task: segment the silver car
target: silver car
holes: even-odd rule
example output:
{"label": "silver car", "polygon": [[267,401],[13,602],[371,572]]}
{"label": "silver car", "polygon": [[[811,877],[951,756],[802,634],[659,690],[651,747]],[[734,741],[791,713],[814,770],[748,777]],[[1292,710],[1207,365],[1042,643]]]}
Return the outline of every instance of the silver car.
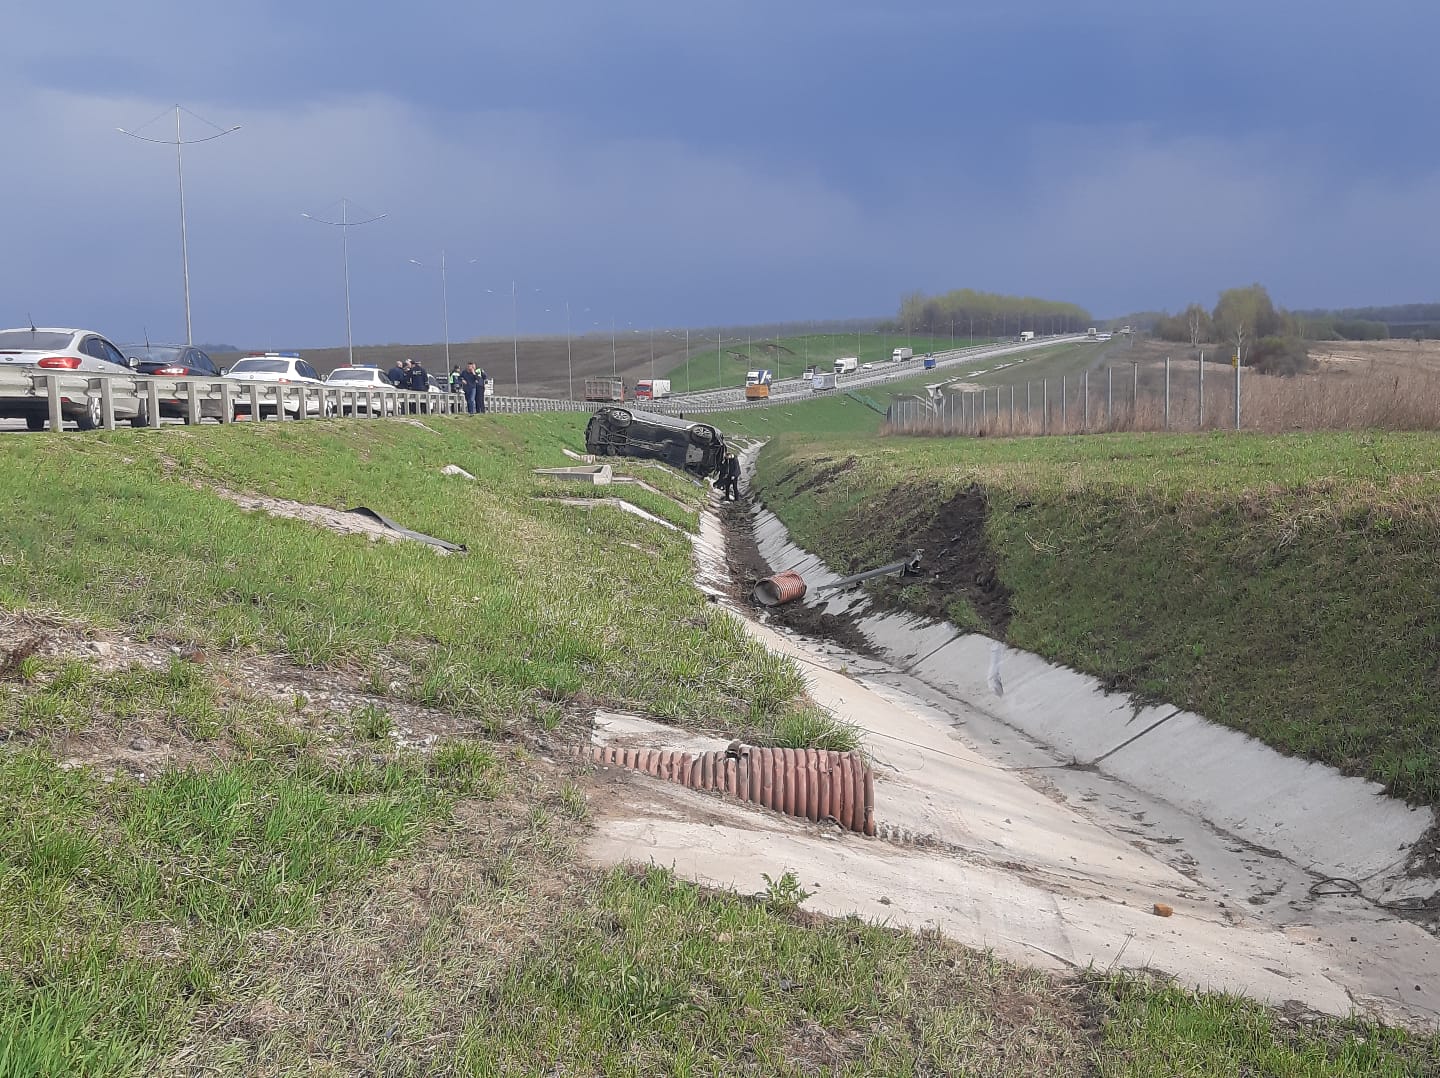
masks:
{"label": "silver car", "polygon": [[[43,374],[110,376],[134,374],[132,366],[119,349],[101,334],[82,329],[26,327],[0,330],[0,371],[20,369],[28,373]],[[37,431],[45,428],[49,412],[45,389],[8,382],[0,386],[0,419],[24,418],[28,429]],[[73,422],[82,430],[93,430],[102,424],[102,405],[99,393],[67,391],[61,398],[62,420]],[[129,394],[127,382],[127,393],[115,397],[115,415],[117,419],[140,420],[143,406],[138,398]]]}

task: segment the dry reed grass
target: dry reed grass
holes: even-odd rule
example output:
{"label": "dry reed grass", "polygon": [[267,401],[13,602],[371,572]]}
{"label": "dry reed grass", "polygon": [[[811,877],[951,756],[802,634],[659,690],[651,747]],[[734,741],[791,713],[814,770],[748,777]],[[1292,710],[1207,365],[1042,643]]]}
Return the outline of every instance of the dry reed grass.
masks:
{"label": "dry reed grass", "polygon": [[[1198,361],[1171,361],[1168,395],[1162,366],[1151,363],[1113,368],[1113,387],[1109,374],[1052,379],[948,394],[936,402],[896,401],[881,433],[997,437],[1095,433],[1218,430],[1235,428],[1235,371],[1228,365],[1205,362],[1202,391]],[[1440,371],[1427,365],[1406,366],[1378,358],[1323,365],[1315,372],[1292,377],[1271,376],[1244,369],[1240,378],[1240,429],[1266,433],[1331,430],[1440,430]]]}

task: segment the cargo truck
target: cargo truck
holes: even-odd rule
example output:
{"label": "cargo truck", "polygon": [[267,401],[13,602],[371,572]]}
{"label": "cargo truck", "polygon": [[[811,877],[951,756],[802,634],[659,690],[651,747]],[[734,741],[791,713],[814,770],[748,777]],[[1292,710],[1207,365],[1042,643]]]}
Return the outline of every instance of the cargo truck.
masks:
{"label": "cargo truck", "polygon": [[913,348],[907,347],[898,347],[893,350],[892,357],[892,362],[899,362],[912,359],[914,355]]}
{"label": "cargo truck", "polygon": [[641,379],[634,386],[634,397],[635,401],[650,400],[655,400],[667,397],[671,394],[671,384],[670,380],[652,379]]}
{"label": "cargo truck", "polygon": [[811,381],[812,391],[818,391],[832,390],[836,389],[836,374],[828,372],[817,372],[812,375]]}
{"label": "cargo truck", "polygon": [[588,401],[621,402],[625,401],[625,392],[623,380],[611,378],[586,379],[584,386],[584,399]]}
{"label": "cargo truck", "polygon": [[843,357],[835,360],[834,365],[834,374],[839,375],[855,373],[859,368],[859,360],[855,357]]}
{"label": "cargo truck", "polygon": [[1023,342],[1033,341],[1035,338],[1035,331],[1022,331],[1020,335],[1020,340]]}

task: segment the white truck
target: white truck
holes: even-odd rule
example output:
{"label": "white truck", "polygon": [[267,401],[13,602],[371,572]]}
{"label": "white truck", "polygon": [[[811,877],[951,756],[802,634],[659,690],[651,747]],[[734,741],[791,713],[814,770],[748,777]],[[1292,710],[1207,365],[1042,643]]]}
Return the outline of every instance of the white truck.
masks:
{"label": "white truck", "polygon": [[671,381],[658,379],[643,379],[636,382],[634,390],[634,397],[636,401],[647,400],[657,400],[671,395]]}
{"label": "white truck", "polygon": [[817,392],[836,389],[836,374],[828,372],[817,372],[812,375],[811,384],[812,390]]}
{"label": "white truck", "polygon": [[913,358],[914,354],[913,348],[907,347],[898,347],[893,350],[892,357],[892,362],[899,362],[909,360]]}
{"label": "white truck", "polygon": [[1098,329],[1095,327],[1090,327],[1087,331],[1087,339],[1092,340],[1098,340]]}
{"label": "white truck", "polygon": [[1033,341],[1035,338],[1035,331],[1022,331],[1020,335],[1020,340],[1023,342]]}
{"label": "white truck", "polygon": [[834,360],[834,374],[839,375],[855,373],[859,368],[859,360],[855,357],[843,357]]}

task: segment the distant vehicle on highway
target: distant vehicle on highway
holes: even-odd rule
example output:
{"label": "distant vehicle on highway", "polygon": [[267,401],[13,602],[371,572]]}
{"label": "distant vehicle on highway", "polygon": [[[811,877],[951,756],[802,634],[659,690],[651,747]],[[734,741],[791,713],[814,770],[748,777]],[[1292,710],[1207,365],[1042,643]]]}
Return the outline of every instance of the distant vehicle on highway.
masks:
{"label": "distant vehicle on highway", "polygon": [[625,398],[625,388],[623,380],[616,378],[595,378],[584,380],[584,400],[589,401],[623,402]]}
{"label": "distant vehicle on highway", "polygon": [[634,389],[634,397],[636,401],[660,399],[671,395],[671,381],[662,379],[643,379],[636,382]]}
{"label": "distant vehicle on highway", "polygon": [[898,347],[893,350],[891,360],[893,362],[900,362],[912,359],[914,355],[913,348],[907,347]]}
{"label": "distant vehicle on highway", "polygon": [[852,357],[843,357],[835,360],[834,365],[834,374],[839,375],[848,374],[856,372],[859,368],[859,362],[858,358]]}
{"label": "distant vehicle on highway", "polygon": [[[225,373],[227,377],[240,382],[257,382],[319,387],[325,384],[313,366],[301,358],[299,352],[271,352],[251,354],[235,362]],[[306,414],[321,415],[322,407],[317,394],[307,394]],[[248,393],[242,392],[237,395],[236,410],[242,414],[249,414],[250,408]],[[285,404],[285,413],[298,415],[299,409],[298,397],[290,395]],[[260,403],[260,417],[276,414],[275,404]],[[329,416],[329,405],[324,408],[324,414]]]}
{"label": "distant vehicle on highway", "polygon": [[[358,394],[353,412],[368,414],[372,411],[367,394],[396,388],[376,365],[358,365],[334,368],[326,377],[325,382],[328,386],[340,389],[342,394],[340,407],[342,414],[351,414],[351,407],[347,398],[343,396],[344,391],[354,391]],[[394,404],[390,402],[380,403],[377,396],[374,411],[379,414],[394,414]]]}
{"label": "distant vehicle on highway", "polygon": [[[120,349],[99,333],[81,329],[28,327],[0,330],[0,368],[17,368],[39,373],[112,375],[133,374],[133,369]],[[28,430],[43,430],[48,419],[48,399],[42,394],[34,397],[0,397],[0,418],[24,419]],[[61,396],[62,420],[75,422],[81,430],[95,429],[102,424],[102,405],[98,395]],[[126,398],[115,400],[115,417],[134,421],[141,418],[139,403]]]}
{"label": "distant vehicle on highway", "polygon": [[863,370],[869,370],[873,369],[873,363],[869,362],[861,364],[860,369]]}
{"label": "distant vehicle on highway", "polygon": [[836,375],[831,372],[813,372],[810,379],[813,391],[819,391],[832,390],[836,389]]}
{"label": "distant vehicle on highway", "polygon": [[[170,377],[221,378],[222,374],[219,367],[205,351],[194,346],[138,344],[122,345],[122,350],[136,372],[146,376]],[[178,417],[190,422],[187,396],[160,397],[160,413],[162,417]],[[222,417],[223,402],[215,399],[200,399],[200,415],[221,421]]]}

